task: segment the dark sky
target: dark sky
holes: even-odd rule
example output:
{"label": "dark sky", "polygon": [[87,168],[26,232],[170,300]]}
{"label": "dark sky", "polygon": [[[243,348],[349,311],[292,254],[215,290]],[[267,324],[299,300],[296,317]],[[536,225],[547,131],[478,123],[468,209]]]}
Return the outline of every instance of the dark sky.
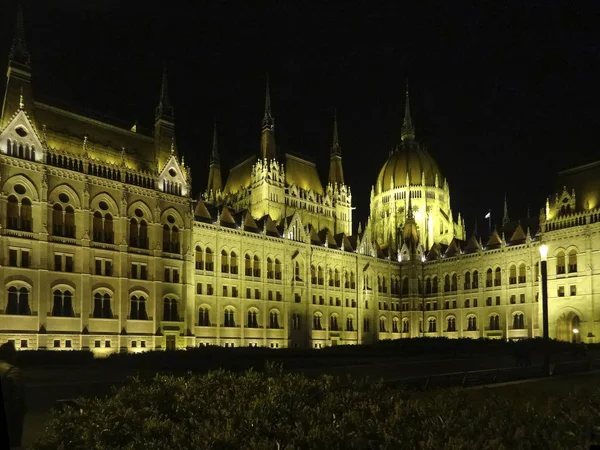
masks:
{"label": "dark sky", "polygon": [[[453,213],[463,212],[469,229],[491,207],[496,221],[500,220],[503,198],[507,193],[511,217],[526,215],[527,204],[536,215],[546,195],[552,194],[558,170],[597,159],[596,127],[600,100],[596,86],[600,81],[599,9],[593,2],[477,2],[475,7],[461,8],[463,2],[443,1],[398,2],[362,1],[167,1],[58,1],[36,2],[24,0],[26,34],[32,56],[37,97],[62,99],[75,107],[98,111],[129,126],[136,120],[151,128],[164,59],[168,64],[179,146],[192,166],[195,192],[205,188],[213,119],[216,115],[224,169],[245,154],[258,151],[264,100],[265,73],[270,73],[277,142],[281,149],[303,153],[315,159],[325,180],[331,136],[333,110],[337,107],[346,181],[352,186],[357,220],[367,217],[370,189],[391,148],[399,142],[404,103],[404,79],[409,77],[413,117],[418,139],[427,146],[450,183]],[[0,19],[0,54],[8,54],[16,9],[14,4],[4,9]]]}

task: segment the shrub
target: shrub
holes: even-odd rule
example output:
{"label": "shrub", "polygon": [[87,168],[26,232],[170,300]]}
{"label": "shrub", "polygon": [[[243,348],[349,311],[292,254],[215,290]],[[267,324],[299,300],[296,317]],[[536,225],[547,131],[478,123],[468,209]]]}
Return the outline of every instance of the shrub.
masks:
{"label": "shrub", "polygon": [[380,449],[414,448],[419,449],[535,449],[586,448],[590,443],[592,432],[599,422],[600,389],[573,390],[555,398],[530,398],[493,395],[486,391],[442,391],[416,396],[378,384],[354,383],[343,385],[331,377],[310,379],[300,375],[284,374],[280,368],[268,367],[264,374],[251,371],[240,374],[219,370],[206,375],[158,376],[151,383],[136,379],[107,399],[81,400],[83,412],[73,409],[54,412],[44,435],[33,448],[38,450],[73,449],[117,450],[222,449]]}

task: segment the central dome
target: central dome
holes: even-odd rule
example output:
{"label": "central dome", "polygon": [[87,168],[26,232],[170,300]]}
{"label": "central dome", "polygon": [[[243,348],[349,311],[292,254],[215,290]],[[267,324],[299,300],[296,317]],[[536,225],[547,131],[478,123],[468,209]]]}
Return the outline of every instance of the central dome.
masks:
{"label": "central dome", "polygon": [[375,193],[379,194],[397,187],[406,186],[407,175],[412,185],[421,184],[422,180],[422,175],[424,172],[424,180],[426,185],[431,186],[435,185],[436,174],[437,175],[439,184],[443,182],[443,178],[436,162],[425,149],[413,142],[405,142],[397,150],[393,152],[380,170],[375,188]]}

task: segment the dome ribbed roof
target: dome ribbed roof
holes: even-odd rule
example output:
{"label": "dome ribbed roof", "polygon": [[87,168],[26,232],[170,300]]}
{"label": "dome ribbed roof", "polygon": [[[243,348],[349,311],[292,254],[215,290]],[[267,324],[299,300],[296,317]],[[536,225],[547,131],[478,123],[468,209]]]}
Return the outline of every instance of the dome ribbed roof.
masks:
{"label": "dome ribbed roof", "polygon": [[[435,186],[435,179],[437,174],[439,183],[443,183],[443,178],[436,162],[429,154],[427,150],[411,142],[409,145],[403,145],[396,150],[388,159],[380,171],[375,188],[375,193],[378,194],[397,187],[406,186],[407,173],[411,184],[421,184],[422,173],[424,172],[426,185],[431,186]],[[391,186],[392,176],[394,180],[394,186]]]}

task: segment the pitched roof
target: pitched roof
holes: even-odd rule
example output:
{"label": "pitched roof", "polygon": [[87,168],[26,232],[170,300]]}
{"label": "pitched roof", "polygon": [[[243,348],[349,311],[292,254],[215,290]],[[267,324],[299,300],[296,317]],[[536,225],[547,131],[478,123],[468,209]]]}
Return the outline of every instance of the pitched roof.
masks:
{"label": "pitched roof", "polygon": [[486,244],[486,249],[491,249],[500,247],[502,243],[502,241],[497,231],[495,230],[494,230],[491,235]]}
{"label": "pitched roof", "polygon": [[465,247],[465,253],[474,253],[480,250],[480,246],[478,240],[477,242],[477,238],[473,235],[468,241]]}

